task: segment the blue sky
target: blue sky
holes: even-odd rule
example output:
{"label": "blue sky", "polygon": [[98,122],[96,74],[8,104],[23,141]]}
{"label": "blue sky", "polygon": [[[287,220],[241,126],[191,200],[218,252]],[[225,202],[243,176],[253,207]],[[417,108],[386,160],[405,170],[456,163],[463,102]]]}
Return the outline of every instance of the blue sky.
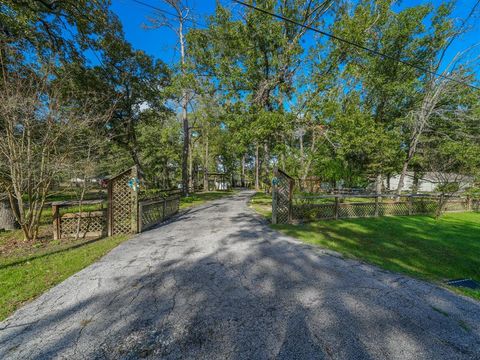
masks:
{"label": "blue sky", "polygon": [[[154,10],[134,2],[133,0],[112,0],[112,9],[119,17],[123,25],[127,40],[133,44],[134,48],[144,50],[145,52],[170,64],[178,60],[178,53],[176,36],[171,30],[166,28],[151,30],[143,29],[142,24],[148,23],[148,17],[154,13]],[[477,17],[471,20],[470,24],[473,28],[468,34],[454,43],[448,57],[452,57],[458,51],[467,48],[480,40],[480,19]],[[204,16],[213,14],[216,4],[216,0],[190,0],[190,4],[194,10],[201,24],[204,20]],[[454,13],[455,18],[464,18],[468,13],[474,4],[476,0],[458,0]],[[428,3],[427,1],[413,0],[408,1],[402,1],[400,5],[401,8]],[[161,0],[141,0],[144,2],[160,8],[168,9]],[[228,0],[221,0],[221,3],[230,6],[239,6]],[[435,0],[431,2],[437,7],[443,1]],[[474,52],[480,55],[480,48]]]}

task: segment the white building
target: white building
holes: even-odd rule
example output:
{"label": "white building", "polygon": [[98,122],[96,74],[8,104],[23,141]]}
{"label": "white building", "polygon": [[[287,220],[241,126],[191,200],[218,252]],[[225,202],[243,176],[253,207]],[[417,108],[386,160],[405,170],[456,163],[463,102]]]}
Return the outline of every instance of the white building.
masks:
{"label": "white building", "polygon": [[[435,192],[439,184],[449,182],[456,182],[460,183],[460,189],[465,189],[473,184],[473,178],[474,177],[456,174],[439,173],[427,172],[427,173],[418,175],[418,187],[417,192],[421,193],[428,192]],[[390,177],[389,182],[386,178],[384,181],[384,186],[386,190],[396,190],[400,179],[400,174]],[[405,175],[403,190],[406,191],[412,191],[414,183],[414,172],[407,172],[406,177]]]}

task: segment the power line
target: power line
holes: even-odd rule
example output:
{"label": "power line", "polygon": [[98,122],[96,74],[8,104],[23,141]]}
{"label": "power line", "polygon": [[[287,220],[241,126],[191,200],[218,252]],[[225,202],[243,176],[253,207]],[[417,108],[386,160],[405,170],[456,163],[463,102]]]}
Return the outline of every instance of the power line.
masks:
{"label": "power line", "polygon": [[478,90],[480,90],[480,88],[476,86],[457,80],[448,76],[443,75],[422,67],[411,63],[388,54],[386,54],[351,41],[332,34],[304,24],[292,19],[286,17],[255,6],[244,2],[239,0],[232,0],[239,4],[268,15],[291,23],[304,28],[315,32],[333,39],[350,45],[371,53],[403,64],[434,76],[441,78]]}
{"label": "power line", "polygon": [[134,2],[143,6],[148,7],[155,10],[166,14],[174,17],[178,17],[178,15],[171,13],[165,10],[147,3],[142,1],[136,0],[131,0]]}
{"label": "power line", "polygon": [[[177,18],[180,16],[177,14],[175,14],[168,11],[160,8],[156,6],[150,4],[139,0],[132,0],[133,2],[143,6],[157,11],[173,17]],[[194,20],[189,18],[186,18],[183,20],[191,22],[194,24],[196,24],[198,23],[203,26],[204,25]]]}

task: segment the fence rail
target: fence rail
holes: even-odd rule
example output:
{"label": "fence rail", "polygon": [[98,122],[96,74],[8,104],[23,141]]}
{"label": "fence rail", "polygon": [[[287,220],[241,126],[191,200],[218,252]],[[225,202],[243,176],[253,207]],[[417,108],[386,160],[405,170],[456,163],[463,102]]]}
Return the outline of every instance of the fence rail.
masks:
{"label": "fence rail", "polygon": [[[361,217],[392,216],[431,214],[436,212],[440,203],[440,197],[428,195],[404,195],[400,196],[392,195],[377,195],[331,195],[309,196],[293,197],[292,202],[292,212],[291,217],[293,221],[309,221],[325,219],[357,218]],[[446,200],[443,211],[448,212],[478,211],[479,207],[479,201],[459,197]]]}
{"label": "fence rail", "polygon": [[[105,200],[100,199],[99,200],[69,201],[52,202],[53,225],[54,233],[54,239],[70,238],[75,237],[101,237],[107,234],[107,211],[104,207]],[[75,208],[75,211],[62,214],[60,210],[66,208]],[[81,209],[84,207],[96,207],[98,209],[90,210]]]}
{"label": "fence rail", "polygon": [[99,211],[94,211],[75,213],[69,213],[65,214],[60,217],[59,238],[71,238],[77,236],[81,238],[88,237],[100,237],[105,236],[107,232],[106,221],[106,210]]}
{"label": "fence rail", "polygon": [[[95,200],[52,202],[54,239],[73,237],[99,237],[123,234],[133,234],[141,232],[169,218],[179,211],[180,194],[181,190],[177,189],[160,190],[160,189],[140,190],[140,181],[137,168],[133,167],[108,180],[108,200]],[[70,208],[69,213],[61,213],[61,208]],[[104,204],[108,205],[106,210]]]}
{"label": "fence rail", "polygon": [[154,200],[139,201],[138,216],[138,231],[141,232],[158,224],[168,219],[177,213],[178,213],[179,209],[180,196],[176,195],[165,199],[161,198]]}

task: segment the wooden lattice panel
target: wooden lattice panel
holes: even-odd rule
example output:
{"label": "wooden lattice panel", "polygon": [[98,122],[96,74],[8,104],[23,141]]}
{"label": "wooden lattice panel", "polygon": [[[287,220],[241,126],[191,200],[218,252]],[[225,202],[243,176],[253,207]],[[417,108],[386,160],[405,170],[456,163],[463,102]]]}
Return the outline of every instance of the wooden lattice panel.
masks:
{"label": "wooden lattice panel", "polygon": [[78,229],[78,237],[99,237],[106,234],[106,215],[104,211],[91,211],[93,212],[72,213],[64,214],[60,219],[60,237],[62,238],[75,237]]}
{"label": "wooden lattice panel", "polygon": [[445,206],[444,211],[447,212],[459,212],[466,211],[468,207],[466,201],[456,200],[454,201],[449,201]]}
{"label": "wooden lattice panel", "polygon": [[180,198],[178,197],[173,197],[175,198],[170,198],[166,199],[166,203],[165,210],[164,219],[168,219],[169,218],[178,212],[179,208],[179,202]]}
{"label": "wooden lattice panel", "polygon": [[378,213],[380,216],[385,215],[396,216],[409,215],[409,206],[408,202],[386,202],[384,203],[379,203],[378,206],[379,206]]}
{"label": "wooden lattice panel", "polygon": [[412,214],[431,214],[435,213],[436,209],[437,209],[438,205],[437,201],[430,199],[414,198],[412,202]]}
{"label": "wooden lattice panel", "polygon": [[480,200],[473,200],[472,203],[471,207],[472,211],[480,211]]}
{"label": "wooden lattice panel", "polygon": [[303,221],[307,221],[319,219],[331,219],[335,217],[335,204],[314,204],[303,202],[298,204],[293,205],[292,210],[292,215],[295,220]]}
{"label": "wooden lattice panel", "polygon": [[141,205],[142,209],[141,213],[142,229],[147,228],[163,220],[164,216],[164,211],[163,200],[157,201],[144,204]]}
{"label": "wooden lattice panel", "polygon": [[291,195],[292,179],[282,172],[277,170],[276,177],[277,181],[276,188],[276,219],[277,223],[282,224],[289,223],[290,219]]}
{"label": "wooden lattice panel", "polygon": [[175,196],[167,199],[162,199],[140,202],[139,206],[140,210],[141,222],[141,226],[140,231],[147,229],[166,220],[178,212],[179,208],[179,197]]}
{"label": "wooden lattice panel", "polygon": [[129,186],[129,182],[136,178],[137,173],[134,167],[111,179],[109,186],[109,207],[110,235],[135,233],[137,230],[137,193]]}
{"label": "wooden lattice panel", "polygon": [[[430,197],[425,198],[415,197],[405,197],[403,196],[400,201],[395,201],[391,199],[379,198],[377,202],[371,202],[345,203],[339,202],[337,214],[335,214],[335,204],[331,203],[315,203],[319,199],[314,197],[294,199],[294,203],[292,207],[293,218],[298,221],[308,221],[337,218],[352,218],[382,216],[403,216],[419,214],[434,214],[438,206],[438,199]],[[464,199],[455,198],[448,201],[445,206],[444,212],[453,212],[468,211],[469,207],[468,202]],[[474,200],[471,204],[471,211],[480,211],[480,201]]]}
{"label": "wooden lattice panel", "polygon": [[375,216],[375,203],[351,203],[349,204],[341,203],[338,210],[339,218],[347,218],[366,217]]}

